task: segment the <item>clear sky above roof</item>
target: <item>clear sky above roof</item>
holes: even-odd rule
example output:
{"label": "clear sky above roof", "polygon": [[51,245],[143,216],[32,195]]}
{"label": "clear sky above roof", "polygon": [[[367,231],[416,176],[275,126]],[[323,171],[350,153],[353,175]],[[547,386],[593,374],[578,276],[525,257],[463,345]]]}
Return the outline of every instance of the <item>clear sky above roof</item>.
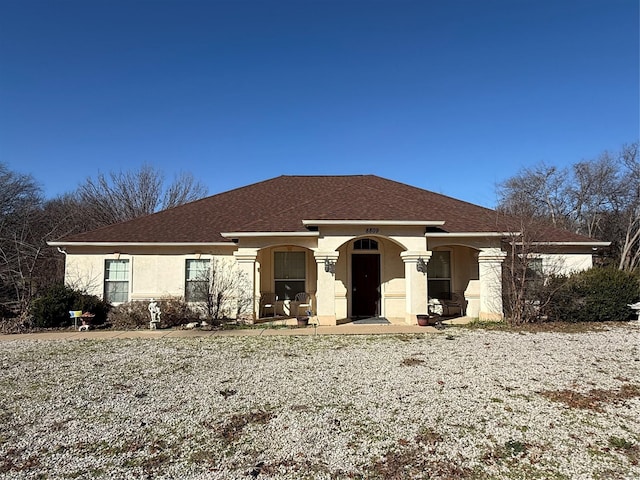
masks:
{"label": "clear sky above roof", "polygon": [[133,169],[147,162],[171,176],[184,170],[198,176],[212,194],[283,174],[374,174],[490,207],[495,206],[495,185],[523,168],[543,161],[561,166],[596,157],[604,150],[615,151],[639,137],[639,1],[627,0],[278,1],[120,0],[64,1],[0,0],[0,161],[16,172],[33,174],[48,198],[71,191],[88,177],[104,172]]}

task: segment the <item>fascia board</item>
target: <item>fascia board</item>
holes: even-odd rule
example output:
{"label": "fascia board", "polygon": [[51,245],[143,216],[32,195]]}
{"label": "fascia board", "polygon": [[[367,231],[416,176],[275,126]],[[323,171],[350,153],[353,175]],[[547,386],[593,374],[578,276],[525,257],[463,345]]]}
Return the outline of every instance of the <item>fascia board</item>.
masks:
{"label": "fascia board", "polygon": [[334,225],[338,226],[351,225],[363,225],[386,226],[441,226],[445,224],[445,221],[419,221],[397,220],[302,220],[303,225],[308,226],[330,226]]}
{"label": "fascia board", "polygon": [[438,238],[461,237],[472,237],[476,238],[489,237],[497,237],[518,236],[522,234],[519,232],[427,232],[424,237],[433,238]]}
{"label": "fascia board", "polygon": [[318,237],[320,232],[221,232],[220,235],[226,238],[241,238],[264,237]]}
{"label": "fascia board", "polygon": [[[600,242],[596,241],[590,242],[580,242],[577,241],[573,242],[532,242],[529,244],[536,246],[543,246],[547,245],[558,246],[579,246],[600,247],[606,247],[611,245],[611,242]],[[523,243],[519,241],[518,245],[522,245]]]}
{"label": "fascia board", "polygon": [[142,246],[146,247],[148,246],[159,247],[181,247],[185,246],[189,247],[194,246],[234,246],[233,242],[70,242],[52,241],[47,243],[47,245],[56,247],[71,246],[93,246],[108,247],[131,246]]}

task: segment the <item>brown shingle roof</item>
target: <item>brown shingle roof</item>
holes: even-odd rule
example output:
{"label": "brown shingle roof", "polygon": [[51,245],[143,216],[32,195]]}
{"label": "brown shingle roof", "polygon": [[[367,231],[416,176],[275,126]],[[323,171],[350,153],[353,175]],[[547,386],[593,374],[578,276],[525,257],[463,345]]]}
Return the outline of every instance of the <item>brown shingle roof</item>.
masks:
{"label": "brown shingle roof", "polygon": [[[65,238],[64,242],[208,243],[230,241],[221,236],[221,232],[294,232],[307,231],[301,220],[389,220],[412,221],[446,221],[441,230],[448,232],[483,232],[506,231],[499,225],[499,216],[495,211],[436,193],[372,175],[354,175],[350,176],[282,176],[225,192],[177,207],[133,220]],[[590,241],[584,237],[560,230],[550,231],[548,241]]]}

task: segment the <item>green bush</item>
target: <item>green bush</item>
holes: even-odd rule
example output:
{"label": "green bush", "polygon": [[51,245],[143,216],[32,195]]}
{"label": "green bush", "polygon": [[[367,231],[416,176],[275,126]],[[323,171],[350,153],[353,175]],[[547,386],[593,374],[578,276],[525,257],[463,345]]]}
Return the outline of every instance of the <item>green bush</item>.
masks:
{"label": "green bush", "polygon": [[[148,328],[151,316],[148,310],[149,301],[132,301],[114,307],[110,312],[108,318],[108,322],[112,328],[124,330],[144,328]],[[159,328],[168,328],[177,326],[191,322],[199,321],[200,315],[198,311],[194,309],[186,302],[180,298],[174,297],[167,297],[157,301],[161,311]]]}
{"label": "green bush", "polygon": [[34,326],[41,328],[50,328],[67,327],[73,324],[74,320],[70,316],[69,311],[79,311],[91,313],[95,315],[90,322],[94,325],[98,325],[104,323],[109,309],[109,305],[96,296],[58,284],[50,287],[46,290],[37,298],[32,303],[30,310]]}
{"label": "green bush", "polygon": [[553,321],[576,322],[599,321],[622,321],[634,318],[633,313],[628,304],[634,303],[640,299],[640,283],[637,275],[612,268],[592,268],[592,269],[574,274],[569,277],[557,277],[550,280],[549,287],[553,292],[546,314]]}

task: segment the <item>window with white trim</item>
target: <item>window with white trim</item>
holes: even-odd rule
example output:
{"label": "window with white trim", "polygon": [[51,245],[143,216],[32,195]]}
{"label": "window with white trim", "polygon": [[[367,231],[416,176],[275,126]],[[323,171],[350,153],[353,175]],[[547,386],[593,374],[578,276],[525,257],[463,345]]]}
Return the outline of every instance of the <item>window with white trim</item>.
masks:
{"label": "window with white trim", "polygon": [[185,291],[185,301],[190,302],[206,302],[209,290],[210,268],[210,259],[186,259],[186,266]]}
{"label": "window with white trim", "polygon": [[105,260],[105,273],[104,300],[109,303],[123,303],[128,301],[129,297],[129,260]]}
{"label": "window with white trim", "polygon": [[306,268],[305,270],[306,258],[305,252],[274,252],[274,272],[275,292],[279,300],[294,300],[296,293],[305,292]]}
{"label": "window with white trim", "polygon": [[427,265],[428,289],[428,294],[430,298],[445,299],[451,299],[451,266],[450,251],[433,251],[430,259]]}

